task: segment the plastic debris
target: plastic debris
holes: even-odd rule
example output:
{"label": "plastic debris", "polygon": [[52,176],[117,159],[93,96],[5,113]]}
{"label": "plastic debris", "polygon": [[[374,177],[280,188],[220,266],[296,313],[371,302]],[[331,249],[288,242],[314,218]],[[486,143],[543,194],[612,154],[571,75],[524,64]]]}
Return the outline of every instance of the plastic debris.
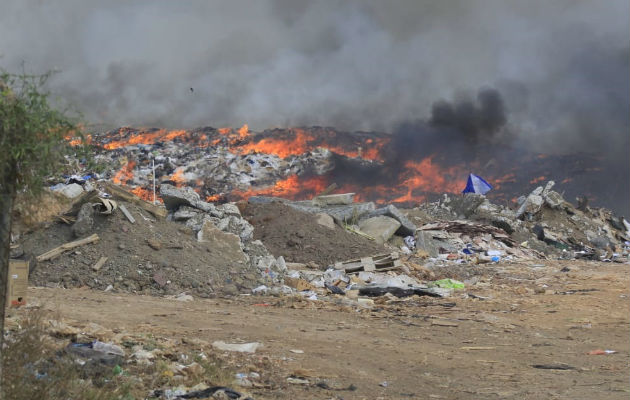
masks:
{"label": "plastic debris", "polygon": [[456,280],[450,279],[446,278],[448,279],[443,279],[435,281],[430,283],[431,286],[440,287],[438,288],[459,289],[464,289],[466,285],[462,282]]}
{"label": "plastic debris", "polygon": [[228,351],[240,352],[249,353],[255,353],[258,348],[262,347],[262,343],[256,342],[238,344],[234,344],[226,343],[222,341],[216,341],[212,343],[212,346],[219,350]]}

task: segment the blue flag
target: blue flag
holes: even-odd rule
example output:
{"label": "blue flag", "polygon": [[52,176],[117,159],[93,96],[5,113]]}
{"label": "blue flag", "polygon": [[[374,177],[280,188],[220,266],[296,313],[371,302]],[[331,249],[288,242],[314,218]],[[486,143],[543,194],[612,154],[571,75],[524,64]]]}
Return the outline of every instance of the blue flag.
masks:
{"label": "blue flag", "polygon": [[484,195],[493,188],[487,181],[482,178],[478,176],[471,173],[468,178],[467,184],[465,188],[461,193],[475,193]]}

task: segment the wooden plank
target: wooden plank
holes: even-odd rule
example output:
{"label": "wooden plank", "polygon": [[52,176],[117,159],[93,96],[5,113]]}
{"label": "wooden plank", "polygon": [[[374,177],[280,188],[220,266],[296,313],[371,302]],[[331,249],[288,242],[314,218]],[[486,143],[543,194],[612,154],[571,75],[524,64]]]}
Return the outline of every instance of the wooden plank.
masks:
{"label": "wooden plank", "polygon": [[132,203],[136,205],[155,216],[155,217],[164,218],[167,216],[168,212],[165,208],[149,203],[129,192],[123,188],[110,182],[107,182],[102,186],[113,196]]}
{"label": "wooden plank", "polygon": [[39,262],[55,258],[56,257],[67,251],[80,246],[98,241],[99,237],[96,233],[90,236],[76,241],[66,243],[51,250],[35,258]]}
{"label": "wooden plank", "polygon": [[135,219],[134,218],[126,208],[125,206],[121,204],[119,207],[122,212],[123,212],[124,216],[128,219],[130,223],[134,224],[135,223]]}
{"label": "wooden plank", "polygon": [[101,269],[108,259],[108,257],[104,257],[104,256],[98,260],[96,264],[94,264],[92,268],[94,271],[98,271]]}

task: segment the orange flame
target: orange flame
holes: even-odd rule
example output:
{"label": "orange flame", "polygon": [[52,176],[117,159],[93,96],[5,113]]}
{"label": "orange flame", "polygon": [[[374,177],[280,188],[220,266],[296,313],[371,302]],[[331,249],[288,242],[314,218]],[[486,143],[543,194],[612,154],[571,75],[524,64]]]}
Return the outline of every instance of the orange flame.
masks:
{"label": "orange flame", "polygon": [[325,176],[317,176],[302,180],[296,175],[292,175],[283,180],[278,180],[272,187],[242,191],[236,190],[231,193],[234,197],[245,199],[252,196],[263,195],[268,196],[289,198],[294,199],[298,197],[309,198],[323,191],[327,186],[327,182]]}
{"label": "orange flame", "polygon": [[136,165],[135,161],[130,161],[118,171],[112,179],[112,182],[119,185],[124,184],[132,180],[134,175],[133,173],[133,169]]}
{"label": "orange flame", "polygon": [[247,124],[244,124],[238,131],[239,138],[241,138],[242,139],[247,137],[248,135],[249,129]]}
{"label": "orange flame", "polygon": [[184,176],[183,168],[177,168],[174,172],[168,179],[174,182],[176,187],[180,187],[182,186],[188,181]]}
{"label": "orange flame", "polygon": [[126,139],[110,142],[102,146],[106,149],[111,150],[131,145],[140,144],[150,145],[159,142],[164,142],[171,141],[177,137],[185,135],[187,131],[183,130],[166,131],[162,129],[155,132],[139,133],[132,136]]}
{"label": "orange flame", "polygon": [[[153,201],[153,191],[141,187],[137,187],[129,191],[144,200],[152,203]],[[160,203],[163,203],[163,201],[160,197],[156,195],[156,201]]]}
{"label": "orange flame", "polygon": [[535,178],[534,178],[528,182],[531,184],[536,184],[544,181],[548,179],[544,176],[540,176]]}
{"label": "orange flame", "polygon": [[224,197],[220,194],[214,194],[216,195],[212,195],[206,196],[206,202],[217,202],[223,199]]}
{"label": "orange flame", "polygon": [[314,138],[301,130],[297,130],[295,138],[291,141],[287,141],[282,139],[272,138],[265,138],[257,142],[250,142],[231,150],[235,153],[246,154],[254,152],[269,154],[274,154],[282,158],[285,158],[289,156],[302,154],[313,148],[307,144]]}

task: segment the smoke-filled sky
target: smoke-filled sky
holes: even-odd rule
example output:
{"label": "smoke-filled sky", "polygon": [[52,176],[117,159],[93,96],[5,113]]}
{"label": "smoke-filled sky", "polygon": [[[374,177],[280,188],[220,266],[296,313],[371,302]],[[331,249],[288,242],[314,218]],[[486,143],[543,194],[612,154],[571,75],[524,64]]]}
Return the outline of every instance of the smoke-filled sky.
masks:
{"label": "smoke-filled sky", "polygon": [[625,162],[630,138],[630,33],[628,0],[447,0],[337,0],[276,0],[174,1],[0,0],[0,66],[10,71],[43,72],[52,69],[61,71],[51,80],[51,91],[79,109],[89,121],[114,126],[126,125],[189,128],[199,126],[239,126],[244,123],[257,130],[273,127],[320,125],[349,130],[394,131],[401,122],[430,118],[435,101],[454,101],[490,87],[499,91],[508,121],[504,128],[516,137],[516,143],[536,151],[555,152],[595,151]]}

